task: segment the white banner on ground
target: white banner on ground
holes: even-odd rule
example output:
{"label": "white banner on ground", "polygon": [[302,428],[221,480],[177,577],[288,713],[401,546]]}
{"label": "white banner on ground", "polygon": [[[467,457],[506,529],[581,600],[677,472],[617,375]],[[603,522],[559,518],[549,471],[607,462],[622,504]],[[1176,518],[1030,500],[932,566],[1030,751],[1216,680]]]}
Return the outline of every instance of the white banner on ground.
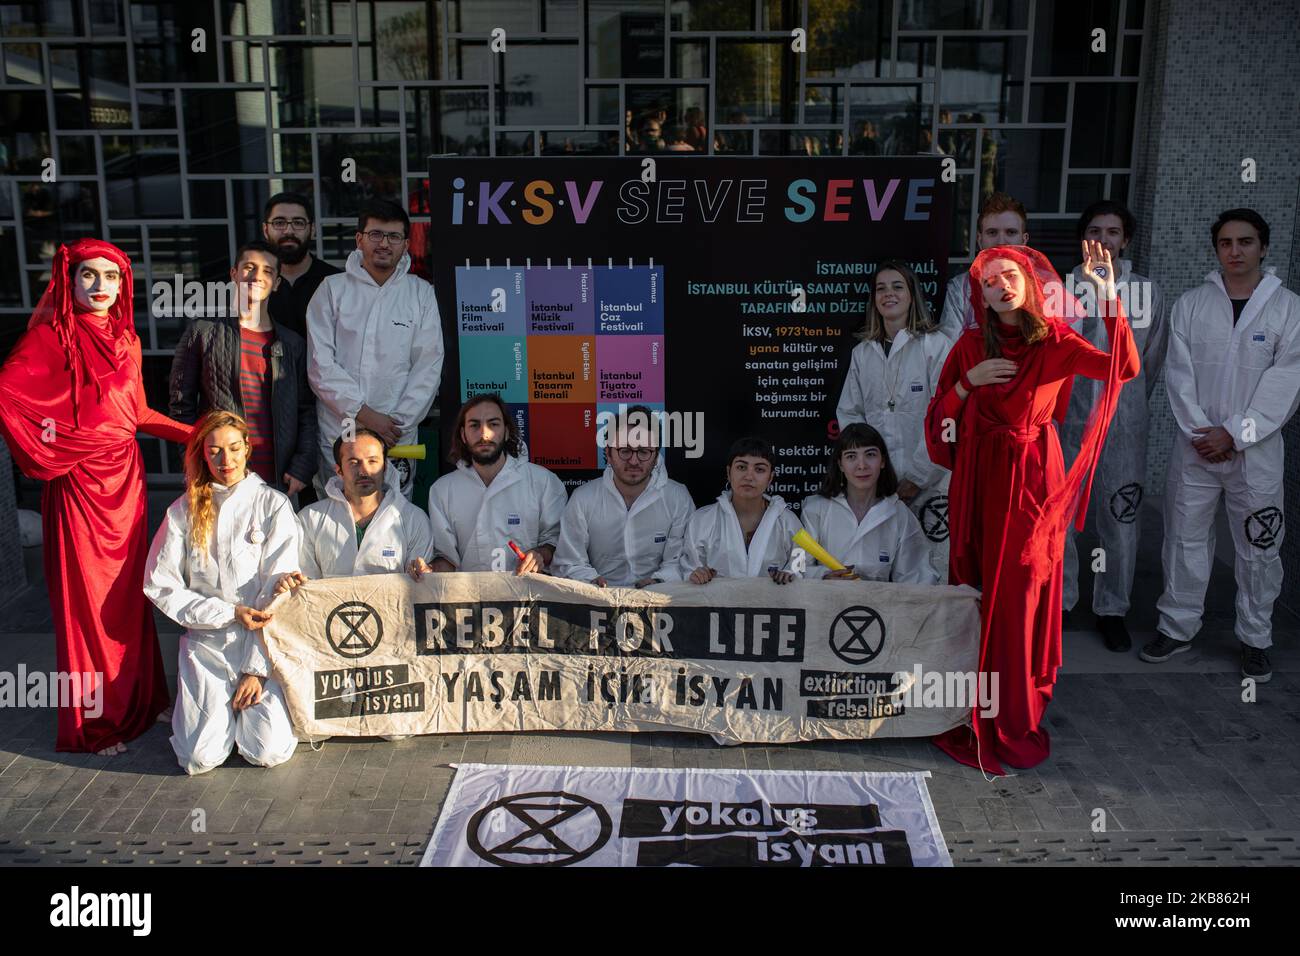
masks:
{"label": "white banner on ground", "polygon": [[429,866],[781,866],[951,866],[951,862],[924,782],[929,773],[872,773],[525,766],[461,764],[420,865]]}
{"label": "white banner on ground", "polygon": [[926,587],[869,582],[803,581],[780,587],[767,578],[718,580],[706,586],[679,583],[646,590],[606,589],[540,575],[430,574],[418,583],[401,574],[313,580],[273,604],[274,618],[263,634],[276,676],[285,689],[291,717],[303,737],[543,730],[625,731],[674,729],[707,733],[727,742],[771,742],[880,736],[930,736],[960,725],[982,698],[976,684],[979,619],[977,592],[966,587]]}

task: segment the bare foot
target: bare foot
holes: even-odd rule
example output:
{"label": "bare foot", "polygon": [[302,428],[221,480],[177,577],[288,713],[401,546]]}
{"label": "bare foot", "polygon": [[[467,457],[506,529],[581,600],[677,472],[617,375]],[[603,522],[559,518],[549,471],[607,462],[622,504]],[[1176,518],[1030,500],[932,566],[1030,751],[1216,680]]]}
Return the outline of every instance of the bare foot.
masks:
{"label": "bare foot", "polygon": [[123,742],[110,746],[101,750],[97,751],[97,755],[104,756],[110,756],[119,754],[125,752],[127,748]]}
{"label": "bare foot", "polygon": [[173,706],[168,706],[160,713],[156,719],[156,722],[163,723],[167,723],[171,721],[173,714]]}

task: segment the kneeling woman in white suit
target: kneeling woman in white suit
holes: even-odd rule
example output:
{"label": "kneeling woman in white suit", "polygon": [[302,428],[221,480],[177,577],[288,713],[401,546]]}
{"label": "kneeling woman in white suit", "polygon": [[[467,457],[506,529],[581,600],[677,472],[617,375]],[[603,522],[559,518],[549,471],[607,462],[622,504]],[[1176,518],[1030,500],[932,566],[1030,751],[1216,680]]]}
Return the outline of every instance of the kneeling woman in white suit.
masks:
{"label": "kneeling woman in white suit", "polygon": [[863,579],[918,584],[937,584],[940,578],[930,561],[930,545],[915,515],[897,496],[898,481],[885,442],[875,428],[858,422],[842,430],[831,454],[822,488],[803,502],[801,518],[810,535],[832,556],[847,566],[847,570],[831,570],[817,563],[810,565],[807,576],[834,579]]}
{"label": "kneeling woman in white suit", "polygon": [[203,773],[224,763],[234,746],[248,762],[269,768],[289,760],[297,745],[280,686],[270,675],[268,662],[258,633],[272,617],[262,610],[282,576],[299,571],[299,527],[288,498],[246,468],[251,452],[247,424],[238,415],[212,411],[196,426],[185,453],[186,493],[171,505],[153,541],[145,571],[145,593],[156,606],[186,630],[180,641],[177,696],[173,713],[171,742],[181,767],[189,774]]}
{"label": "kneeling woman in white suit", "polygon": [[785,584],[799,575],[791,569],[792,536],[803,526],[780,496],[765,493],[774,475],[774,452],[764,439],[750,437],[737,440],[728,452],[726,471],[729,487],[715,502],[697,510],[687,523],[680,563],[682,576],[697,584],[706,584],[715,577],[770,577],[779,584]]}

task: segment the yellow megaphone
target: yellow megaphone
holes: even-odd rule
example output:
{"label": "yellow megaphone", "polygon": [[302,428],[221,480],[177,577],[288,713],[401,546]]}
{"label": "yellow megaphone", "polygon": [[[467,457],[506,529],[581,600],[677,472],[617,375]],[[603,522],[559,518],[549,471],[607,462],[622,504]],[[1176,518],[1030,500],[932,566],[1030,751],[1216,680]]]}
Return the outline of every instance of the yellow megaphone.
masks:
{"label": "yellow megaphone", "polygon": [[387,454],[389,458],[394,458],[424,460],[426,456],[426,448],[425,444],[413,444],[409,445],[395,445],[388,449]]}
{"label": "yellow megaphone", "polygon": [[801,529],[792,536],[792,543],[814,557],[818,562],[832,570],[844,570],[846,566],[827,552],[805,529]]}

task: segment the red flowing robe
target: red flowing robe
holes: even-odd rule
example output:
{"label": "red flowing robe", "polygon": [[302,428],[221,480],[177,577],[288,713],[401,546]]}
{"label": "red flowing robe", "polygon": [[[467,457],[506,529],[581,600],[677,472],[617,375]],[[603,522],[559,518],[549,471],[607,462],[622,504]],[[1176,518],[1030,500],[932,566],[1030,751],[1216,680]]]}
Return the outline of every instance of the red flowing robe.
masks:
{"label": "red flowing robe", "polygon": [[42,507],[45,573],[56,633],[57,667],[61,673],[100,674],[99,699],[59,708],[56,750],[66,752],[96,751],[135,738],[148,729],[170,702],[151,607],[141,590],[148,547],[144,470],[136,430],[177,442],[186,440],[191,429],[149,409],[142,390],[140,342],[133,334],[125,342],[114,332],[112,320],[79,311],[72,326],[86,376],[79,384],[78,409],[74,416],[66,353],[52,324],[37,324],[23,336],[0,371],[0,430],[23,473],[45,482]]}
{"label": "red flowing robe", "polygon": [[[1050,738],[1040,722],[1050,700],[1061,659],[1061,626],[1063,535],[1068,520],[1055,523],[1044,514],[1051,495],[1061,496],[1066,480],[1058,433],[1051,420],[1063,420],[1073,375],[1127,381],[1138,374],[1140,359],[1127,322],[1120,312],[1105,319],[1114,355],[1101,351],[1062,323],[1050,323],[1047,339],[1028,345],[1018,329],[998,324],[1003,356],[1019,365],[1009,383],[975,387],[963,402],[955,388],[963,374],[987,358],[982,328],[967,328],[951,350],[927,415],[927,444],[932,460],[953,471],[949,494],[950,581],[982,589],[980,672],[997,676],[997,714],[991,717],[974,712],[971,723],[934,738],[935,744],[961,763],[1002,774],[1001,762],[1016,768],[1032,768],[1050,755]],[[1092,471],[1085,467],[1079,480],[1084,496]],[[1100,425],[1099,443],[1113,411],[1113,402]]]}

